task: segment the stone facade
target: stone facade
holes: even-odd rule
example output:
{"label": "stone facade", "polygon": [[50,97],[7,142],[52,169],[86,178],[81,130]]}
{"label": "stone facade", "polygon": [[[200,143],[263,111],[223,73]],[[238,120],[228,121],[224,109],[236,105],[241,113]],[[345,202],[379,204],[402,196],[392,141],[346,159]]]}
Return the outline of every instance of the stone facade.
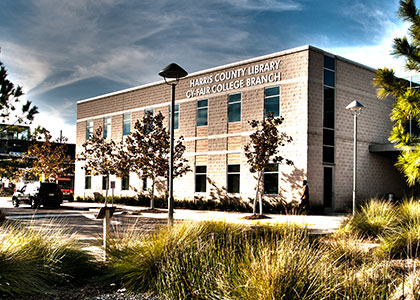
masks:
{"label": "stone facade", "polygon": [[[293,137],[293,142],[281,148],[282,155],[294,162],[294,166],[279,165],[279,195],[270,197],[273,201],[281,199],[288,202],[299,199],[303,180],[307,178],[310,188],[310,202],[316,206],[323,206],[324,197],[323,128],[323,67],[324,51],[307,46],[194,73],[180,80],[176,88],[176,102],[179,106],[179,129],[175,130],[175,135],[185,137],[186,156],[193,170],[195,166],[207,166],[207,176],[209,180],[206,193],[195,193],[195,172],[191,172],[174,182],[174,194],[177,199],[191,199],[195,197],[209,197],[214,192],[224,190],[227,185],[227,164],[240,164],[240,193],[231,195],[246,201],[255,196],[256,179],[249,170],[243,150],[244,145],[248,142],[251,128],[247,121],[264,118],[264,88],[280,86],[280,115],[285,119],[279,130]],[[333,171],[333,210],[348,209],[352,197],[353,117],[344,107],[354,100],[360,100],[368,107],[359,118],[359,200],[372,196],[391,192],[401,195],[405,183],[393,166],[393,161],[387,157],[369,153],[368,148],[370,144],[386,143],[391,126],[389,115],[392,103],[390,99],[378,100],[372,82],[374,71],[339,57],[335,57],[336,64],[335,77],[335,164],[328,165]],[[171,93],[171,88],[162,81],[127,90],[79,101],[77,112],[77,152],[81,152],[81,145],[86,139],[86,122],[93,119],[94,129],[103,125],[103,117],[111,116],[111,138],[117,141],[122,139],[123,113],[131,112],[131,128],[135,121],[142,118],[146,109],[153,109],[168,116]],[[90,190],[85,188],[85,174],[81,162],[76,162],[75,195],[88,196],[102,188],[101,176],[93,176]],[[228,95],[241,93],[241,118],[239,122],[228,123]],[[208,99],[208,126],[196,126],[197,112],[197,100]],[[121,191],[121,179],[110,178],[116,181],[116,195],[135,195],[133,190]],[[130,177],[130,185],[141,191],[142,183],[133,173]]]}

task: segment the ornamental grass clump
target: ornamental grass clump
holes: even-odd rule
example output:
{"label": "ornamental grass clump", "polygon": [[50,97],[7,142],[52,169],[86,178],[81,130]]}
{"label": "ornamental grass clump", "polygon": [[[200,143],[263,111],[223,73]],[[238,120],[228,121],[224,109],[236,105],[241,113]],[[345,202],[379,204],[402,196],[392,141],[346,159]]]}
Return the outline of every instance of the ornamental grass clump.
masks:
{"label": "ornamental grass clump", "polygon": [[398,216],[397,225],[386,235],[380,237],[380,245],[377,254],[383,256],[390,256],[391,258],[420,257],[420,203],[412,198],[404,200],[396,209]]}
{"label": "ornamental grass clump", "polygon": [[41,229],[36,231],[25,227],[10,223],[0,225],[0,298],[28,294],[46,294],[50,293],[58,286],[81,281],[91,276],[95,271],[92,257],[85,252],[79,249],[74,238],[65,232],[64,227],[50,226],[46,225]]}
{"label": "ornamental grass clump", "polygon": [[[338,245],[338,240],[328,241],[328,237],[317,237],[309,235],[308,229],[295,226],[278,225],[274,226],[250,226],[217,222],[200,222],[198,223],[178,224],[170,228],[165,227],[154,233],[148,235],[130,234],[126,237],[116,238],[110,247],[110,267],[114,280],[120,279],[124,286],[134,292],[142,291],[157,294],[164,299],[320,299],[342,299],[347,297],[361,299],[385,299],[394,285],[385,268],[378,268],[379,264],[372,257],[372,251],[357,250],[355,245],[359,240],[356,236]],[[344,246],[353,243],[349,250]]]}
{"label": "ornamental grass clump", "polygon": [[396,227],[398,223],[398,212],[395,206],[388,201],[373,198],[361,206],[354,216],[349,217],[340,230],[340,232],[351,232],[359,234],[361,236],[368,238],[376,239],[381,236],[385,236],[392,232]]}

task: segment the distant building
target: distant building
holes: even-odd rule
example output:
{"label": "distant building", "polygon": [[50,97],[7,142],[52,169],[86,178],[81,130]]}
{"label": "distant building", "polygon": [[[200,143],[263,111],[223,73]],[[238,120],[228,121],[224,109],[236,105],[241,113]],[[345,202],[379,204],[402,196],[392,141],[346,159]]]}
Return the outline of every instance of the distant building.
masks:
{"label": "distant building", "polygon": [[[389,116],[393,103],[392,99],[379,100],[372,82],[375,70],[311,46],[306,46],[196,72],[181,79],[176,88],[175,135],[185,137],[186,155],[193,171],[181,178],[175,180],[174,196],[179,199],[192,199],[196,197],[209,197],[211,190],[224,187],[226,193],[246,201],[254,197],[256,180],[249,170],[243,150],[252,132],[248,120],[263,119],[266,113],[271,112],[286,119],[279,129],[293,137],[293,142],[281,149],[283,156],[294,161],[294,166],[274,165],[265,173],[264,184],[265,197],[274,201],[280,199],[287,201],[299,200],[303,180],[307,179],[311,191],[310,198],[311,205],[322,207],[326,210],[342,210],[351,207],[352,196],[353,152],[353,117],[345,108],[351,101],[358,100],[368,108],[359,116],[358,155],[358,201],[392,192],[401,197],[405,188],[405,182],[394,166],[396,150],[387,141],[392,126]],[[81,145],[98,126],[103,127],[107,138],[119,141],[132,130],[135,121],[142,118],[146,111],[161,112],[168,118],[171,95],[171,88],[162,81],[79,101],[77,105],[77,131],[76,152],[81,151]],[[75,195],[88,196],[103,189],[104,178],[85,173],[82,162],[76,162]],[[147,187],[147,182],[143,182],[133,174],[128,178],[117,180],[115,192],[122,195],[135,195],[132,186],[139,190]],[[215,184],[210,184],[207,177]]]}

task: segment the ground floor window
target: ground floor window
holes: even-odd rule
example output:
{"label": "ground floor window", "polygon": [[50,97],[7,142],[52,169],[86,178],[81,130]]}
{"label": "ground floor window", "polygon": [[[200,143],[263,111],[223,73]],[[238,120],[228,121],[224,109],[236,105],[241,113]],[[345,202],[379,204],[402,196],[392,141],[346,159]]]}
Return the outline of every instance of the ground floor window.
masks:
{"label": "ground floor window", "polygon": [[85,189],[91,189],[91,175],[90,173],[86,173],[85,178]]}
{"label": "ground floor window", "polygon": [[121,189],[124,190],[129,190],[129,176],[125,176],[122,178],[121,185]]}
{"label": "ground floor window", "polygon": [[195,192],[206,192],[207,174],[207,166],[196,166],[195,169]]}
{"label": "ground floor window", "polygon": [[324,208],[332,208],[333,204],[333,196],[334,192],[333,183],[333,167],[325,166],[324,169],[323,191],[323,193]]}
{"label": "ground floor window", "polygon": [[102,176],[102,190],[106,190],[107,188],[107,176]]}
{"label": "ground floor window", "polygon": [[143,191],[147,191],[147,178],[144,178],[142,181],[142,189]]}
{"label": "ground floor window", "polygon": [[278,194],[279,189],[278,188],[278,164],[269,164],[267,168],[264,171],[264,183],[263,181],[264,187],[264,194]]}
{"label": "ground floor window", "polygon": [[240,191],[240,165],[238,164],[231,164],[233,165],[228,165],[227,182],[227,192],[230,193],[239,193]]}

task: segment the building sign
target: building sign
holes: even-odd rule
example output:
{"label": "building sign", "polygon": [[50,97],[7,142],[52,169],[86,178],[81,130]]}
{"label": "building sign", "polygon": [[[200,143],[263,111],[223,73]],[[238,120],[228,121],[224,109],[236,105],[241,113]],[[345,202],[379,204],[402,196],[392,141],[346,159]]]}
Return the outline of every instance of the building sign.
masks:
{"label": "building sign", "polygon": [[[245,67],[227,71],[220,72],[213,75],[210,75],[190,80],[189,85],[190,89],[186,93],[187,98],[197,97],[229,91],[246,87],[256,86],[261,84],[277,82],[281,80],[281,74],[279,71],[281,60],[275,61],[263,64],[256,64]],[[245,79],[244,76],[250,76]]]}

